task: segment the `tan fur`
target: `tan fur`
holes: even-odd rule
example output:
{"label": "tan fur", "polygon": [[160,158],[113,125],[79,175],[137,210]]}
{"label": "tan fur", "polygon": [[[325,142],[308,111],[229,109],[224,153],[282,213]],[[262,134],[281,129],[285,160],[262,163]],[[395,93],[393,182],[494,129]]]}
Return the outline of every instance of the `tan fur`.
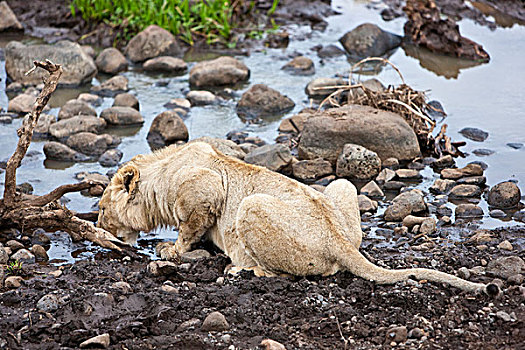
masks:
{"label": "tan fur", "polygon": [[341,270],[347,270],[361,277],[381,283],[392,283],[412,277],[446,283],[467,291],[487,291],[487,285],[467,281],[445,273],[428,269],[387,270],[372,264],[358,250],[362,238],[356,188],[346,180],[334,181],[321,193],[296,181],[261,167],[250,165],[222,154],[208,144],[197,142],[178,147],[168,147],[149,155],[135,157],[115,175],[99,203],[100,211],[98,225],[120,238],[133,241],[140,231],[150,231],[159,226],[172,226],[180,229],[176,244],[163,244],[160,254],[165,259],[176,259],[202,238],[209,239],[230,257],[237,272],[240,268],[252,269],[257,275],[273,276],[287,274],[303,276],[308,275],[330,275]]}

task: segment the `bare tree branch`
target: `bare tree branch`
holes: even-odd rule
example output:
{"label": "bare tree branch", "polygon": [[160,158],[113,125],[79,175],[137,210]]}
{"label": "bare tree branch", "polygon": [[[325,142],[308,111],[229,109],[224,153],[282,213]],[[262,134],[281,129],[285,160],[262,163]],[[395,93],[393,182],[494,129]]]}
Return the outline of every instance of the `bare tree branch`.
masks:
{"label": "bare tree branch", "polygon": [[33,206],[43,206],[49,203],[62,197],[66,193],[82,191],[82,190],[90,188],[97,185],[102,185],[102,183],[95,181],[84,181],[74,184],[69,184],[60,186],[55,189],[47,194],[41,196],[32,200],[24,201],[24,205]]}

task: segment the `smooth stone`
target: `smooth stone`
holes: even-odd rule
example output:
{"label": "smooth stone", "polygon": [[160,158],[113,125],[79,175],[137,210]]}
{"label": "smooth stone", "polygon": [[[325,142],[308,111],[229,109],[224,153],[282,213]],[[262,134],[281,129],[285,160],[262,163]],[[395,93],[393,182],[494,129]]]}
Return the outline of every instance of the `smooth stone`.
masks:
{"label": "smooth stone", "polygon": [[168,103],[164,104],[165,109],[166,108],[173,109],[177,108],[181,109],[188,110],[191,108],[191,103],[188,99],[184,98],[173,98],[175,99],[171,99]]}
{"label": "smooth stone", "polygon": [[328,96],[338,90],[337,86],[347,86],[348,82],[343,79],[339,78],[315,78],[309,82],[305,88],[305,92],[310,98],[317,99],[322,99]]}
{"label": "smooth stone", "polygon": [[494,186],[489,190],[488,197],[488,202],[491,207],[503,209],[516,207],[520,203],[521,197],[521,192],[519,188],[515,183],[510,181],[505,181],[507,182],[502,182]]}
{"label": "smooth stone", "polygon": [[392,180],[396,177],[396,172],[388,168],[384,168],[379,174],[376,178],[376,182],[380,184],[383,184]]}
{"label": "smooth stone", "polygon": [[211,254],[207,251],[203,249],[199,249],[191,251],[182,254],[181,258],[182,262],[188,263],[192,263],[198,260],[207,258],[211,257]]}
{"label": "smooth stone", "polygon": [[31,112],[34,105],[37,97],[31,94],[23,93],[9,100],[8,107],[8,112],[20,114],[25,114]]}
{"label": "smooth stone", "polygon": [[394,171],[398,169],[399,169],[399,161],[397,158],[391,157],[386,159],[382,162],[382,165],[383,167]]}
{"label": "smooth stone", "polygon": [[386,221],[401,221],[407,216],[414,213],[419,213],[427,211],[427,207],[425,202],[423,196],[419,190],[411,190],[400,194],[392,200],[392,204],[385,210],[384,217]]}
{"label": "smooth stone", "polygon": [[246,65],[237,59],[229,56],[223,56],[213,60],[199,62],[190,70],[189,77],[190,84],[197,87],[210,86],[216,86],[233,85],[237,83],[247,81],[250,76],[250,71]]}
{"label": "smooth stone", "polygon": [[9,276],[5,278],[4,284],[5,288],[10,289],[15,289],[20,287],[24,280],[23,279],[21,276]]}
{"label": "smooth stone", "polygon": [[263,84],[255,84],[248,89],[241,97],[236,107],[237,113],[241,118],[252,119],[270,116],[281,115],[286,113],[295,107],[295,103],[289,98],[278,91]]}
{"label": "smooth stone", "polygon": [[111,107],[106,109],[101,112],[100,117],[104,119],[108,124],[121,126],[124,125],[132,125],[141,124],[145,122],[141,114],[136,109],[129,107],[119,107]]}
{"label": "smooth stone", "polygon": [[102,98],[99,96],[94,94],[86,93],[81,93],[77,98],[76,100],[87,103],[93,106],[100,106],[102,103]]}
{"label": "smooth stone", "polygon": [[36,260],[44,261],[48,261],[49,259],[49,257],[45,249],[40,245],[36,244],[31,247],[31,251],[34,256],[35,256]]}
{"label": "smooth stone", "polygon": [[394,191],[398,191],[405,187],[406,187],[406,183],[399,181],[389,181],[383,185],[383,189],[385,190]]}
{"label": "smooth stone", "polygon": [[189,137],[188,130],[181,117],[175,111],[165,111],[155,117],[152,123],[147,136],[148,143],[154,148],[158,148],[175,143],[178,141],[187,141]]}
{"label": "smooth stone", "polygon": [[53,141],[51,141],[44,144],[43,149],[46,159],[61,161],[74,162],[81,162],[90,160],[91,159],[87,156],[72,149],[66,145]]}
{"label": "smooth stone", "polygon": [[497,247],[500,249],[505,250],[512,251],[514,249],[512,245],[508,240],[505,240],[500,243],[499,243]]}
{"label": "smooth stone", "polygon": [[23,27],[18,20],[16,16],[13,12],[5,0],[0,3],[0,32],[9,31],[22,31]]}
{"label": "smooth stone", "polygon": [[480,156],[489,156],[495,153],[495,151],[488,149],[477,149],[472,151],[475,155]]}
{"label": "smooth stone", "polygon": [[13,261],[18,261],[24,264],[31,264],[35,263],[36,259],[35,260],[35,255],[33,254],[28,250],[24,248],[25,249],[20,249],[13,254],[10,258]]}
{"label": "smooth stone", "polygon": [[88,339],[80,344],[80,348],[90,348],[94,347],[99,348],[103,348],[105,349],[109,347],[110,343],[110,336],[108,333],[104,333],[104,334],[93,337],[89,339]]}
{"label": "smooth stone", "polygon": [[345,51],[344,51],[338,47],[332,44],[326,46],[324,46],[316,52],[320,58],[327,58],[338,57],[344,55],[345,55]]}
{"label": "smooth stone", "polygon": [[129,82],[127,78],[121,75],[117,75],[100,84],[91,88],[91,91],[101,96],[108,97],[112,97],[120,93],[126,92],[129,90],[128,85]]}
{"label": "smooth stone", "polygon": [[177,264],[174,263],[169,261],[153,261],[148,264],[147,269],[147,270],[151,275],[156,276],[170,275],[171,274],[176,273],[177,269]]}
{"label": "smooth stone", "polygon": [[304,160],[296,162],[292,166],[293,176],[298,179],[305,181],[312,181],[322,177],[333,173],[333,169],[331,163],[321,158],[318,158],[313,160]]}
{"label": "smooth stone", "polygon": [[311,59],[304,56],[297,56],[291,60],[291,61],[284,65],[281,69],[290,73],[294,75],[313,75],[315,72],[315,67],[313,62]]}
{"label": "smooth stone", "polygon": [[117,49],[111,47],[103,50],[96,58],[95,62],[99,71],[110,74],[116,74],[123,71],[127,70],[128,66],[128,63],[124,55]]}
{"label": "smooth stone", "polygon": [[484,169],[480,165],[476,164],[469,164],[462,168],[458,169],[450,168],[441,170],[441,178],[446,179],[450,179],[455,180],[459,179],[463,177],[476,176],[483,176]]}
{"label": "smooth stone", "polygon": [[344,35],[339,40],[347,52],[353,59],[362,59],[368,57],[375,57],[382,56],[391,50],[399,46],[402,41],[402,37],[383,30],[374,24],[369,23],[365,23],[358,26]]}
{"label": "smooth stone", "polygon": [[517,150],[522,148],[525,145],[522,143],[507,143],[506,145],[512,148]]}
{"label": "smooth stone", "polygon": [[244,159],[247,163],[256,165],[263,166],[273,171],[278,171],[282,169],[290,163],[292,159],[292,157],[290,149],[284,145],[280,144],[275,144],[273,145],[267,145],[260,147],[245,155]]}
{"label": "smooth stone", "polygon": [[464,184],[480,186],[484,186],[486,183],[486,177],[484,176],[471,176],[469,177],[465,177],[461,178],[456,182],[459,184]]}
{"label": "smooth stone", "polygon": [[461,134],[468,139],[479,142],[483,142],[484,141],[488,138],[489,134],[481,129],[469,127],[466,127],[459,131],[460,135]]}
{"label": "smooth stone", "polygon": [[481,189],[477,186],[475,185],[471,185],[461,184],[454,187],[453,187],[449,194],[450,198],[459,198],[476,197],[480,197],[482,193]]}
{"label": "smooth stone", "polygon": [[419,171],[412,169],[400,169],[396,170],[396,172],[397,177],[401,180],[411,180],[418,179],[422,178],[422,176],[419,172]]}
{"label": "smooth stone", "polygon": [[506,217],[506,213],[503,211],[499,209],[492,209],[494,210],[490,210],[489,215],[494,218],[502,218]]}
{"label": "smooth stone", "polygon": [[186,97],[190,102],[192,106],[196,106],[207,105],[216,103],[218,99],[217,98],[214,94],[208,91],[191,90],[186,96]]}
{"label": "smooth stone", "polygon": [[376,183],[375,181],[371,181],[362,187],[360,193],[369,197],[376,198],[380,198],[384,197],[384,193],[383,192]]}
{"label": "smooth stone", "polygon": [[483,215],[483,210],[478,206],[474,204],[468,203],[466,204],[460,204],[457,206],[455,210],[455,214],[456,218],[471,218],[482,217]]}
{"label": "smooth stone", "polygon": [[137,97],[129,93],[121,93],[117,95],[116,95],[112,106],[115,107],[130,107],[137,110],[138,111],[140,110],[139,103]]}
{"label": "smooth stone", "polygon": [[86,103],[82,101],[76,100],[71,100],[65,103],[61,108],[58,114],[58,120],[68,119],[78,115],[97,116],[97,112],[90,106]]}
{"label": "smooth stone", "polygon": [[82,132],[71,135],[67,140],[65,144],[74,150],[82,153],[88,155],[93,155],[98,156],[102,154],[111,147],[117,146],[120,142],[120,138],[112,136],[108,134],[98,135],[93,133],[87,132]]}
{"label": "smooth stone", "polygon": [[182,59],[169,56],[162,56],[147,60],[143,65],[144,70],[152,72],[160,72],[176,74],[183,74],[187,69],[187,64]]}
{"label": "smooth stone", "polygon": [[217,311],[210,313],[205,319],[201,327],[201,330],[206,332],[211,331],[225,331],[229,329],[230,327],[225,317],[222,313],[221,313]]}
{"label": "smooth stone", "polygon": [[99,160],[98,160],[101,165],[105,167],[112,167],[117,166],[122,158],[123,154],[123,152],[117,149],[109,149],[100,156]]}
{"label": "smooth stone", "polygon": [[132,62],[142,62],[148,59],[161,56],[181,56],[183,52],[176,39],[175,36],[168,31],[156,25],[150,25],[131,39],[125,49],[125,53]]}

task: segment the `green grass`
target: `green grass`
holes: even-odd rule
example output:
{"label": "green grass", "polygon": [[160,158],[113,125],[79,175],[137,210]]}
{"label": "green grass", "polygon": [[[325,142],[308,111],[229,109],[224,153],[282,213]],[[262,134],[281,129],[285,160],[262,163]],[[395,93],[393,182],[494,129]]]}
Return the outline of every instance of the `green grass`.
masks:
{"label": "green grass", "polygon": [[[123,30],[124,40],[129,40],[131,36],[149,25],[155,24],[173,33],[192,46],[196,37],[205,38],[208,44],[231,39],[232,30],[235,26],[234,17],[235,0],[211,0],[199,1],[177,0],[72,0],[71,11],[73,15],[81,15],[83,19],[89,22],[105,22],[115,26],[120,26]],[[269,16],[274,12],[279,0],[274,0],[272,8],[268,12]]]}
{"label": "green grass", "polygon": [[15,260],[14,262],[10,262],[7,266],[6,264],[6,275],[12,275],[14,276],[19,275],[22,270],[22,262]]}

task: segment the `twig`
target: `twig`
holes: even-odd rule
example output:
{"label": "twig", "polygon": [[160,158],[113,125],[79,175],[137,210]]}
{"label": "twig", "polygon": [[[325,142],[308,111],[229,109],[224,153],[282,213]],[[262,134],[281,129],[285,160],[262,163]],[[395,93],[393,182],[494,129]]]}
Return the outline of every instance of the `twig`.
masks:
{"label": "twig", "polygon": [[335,317],[339,333],[345,345],[344,348],[346,350],[348,345],[348,341],[344,336],[342,332],[342,330],[337,316],[335,312],[335,311],[333,312]]}
{"label": "twig", "polygon": [[15,151],[9,159],[7,163],[5,176],[4,205],[9,208],[15,204],[16,184],[16,171],[27,151],[32,139],[33,131],[37,124],[40,114],[49,101],[51,94],[55,91],[60,77],[63,71],[61,65],[55,64],[48,60],[44,62],[33,61],[35,66],[26,74],[29,74],[39,67],[46,70],[51,74],[44,80],[44,86],[37,99],[28,118],[22,127],[22,131]]}
{"label": "twig", "polygon": [[42,206],[47,204],[62,197],[65,193],[75,192],[90,188],[97,185],[102,185],[102,183],[95,181],[84,181],[74,184],[69,184],[60,186],[47,194],[41,196],[32,200],[24,201],[24,205],[35,206]]}

